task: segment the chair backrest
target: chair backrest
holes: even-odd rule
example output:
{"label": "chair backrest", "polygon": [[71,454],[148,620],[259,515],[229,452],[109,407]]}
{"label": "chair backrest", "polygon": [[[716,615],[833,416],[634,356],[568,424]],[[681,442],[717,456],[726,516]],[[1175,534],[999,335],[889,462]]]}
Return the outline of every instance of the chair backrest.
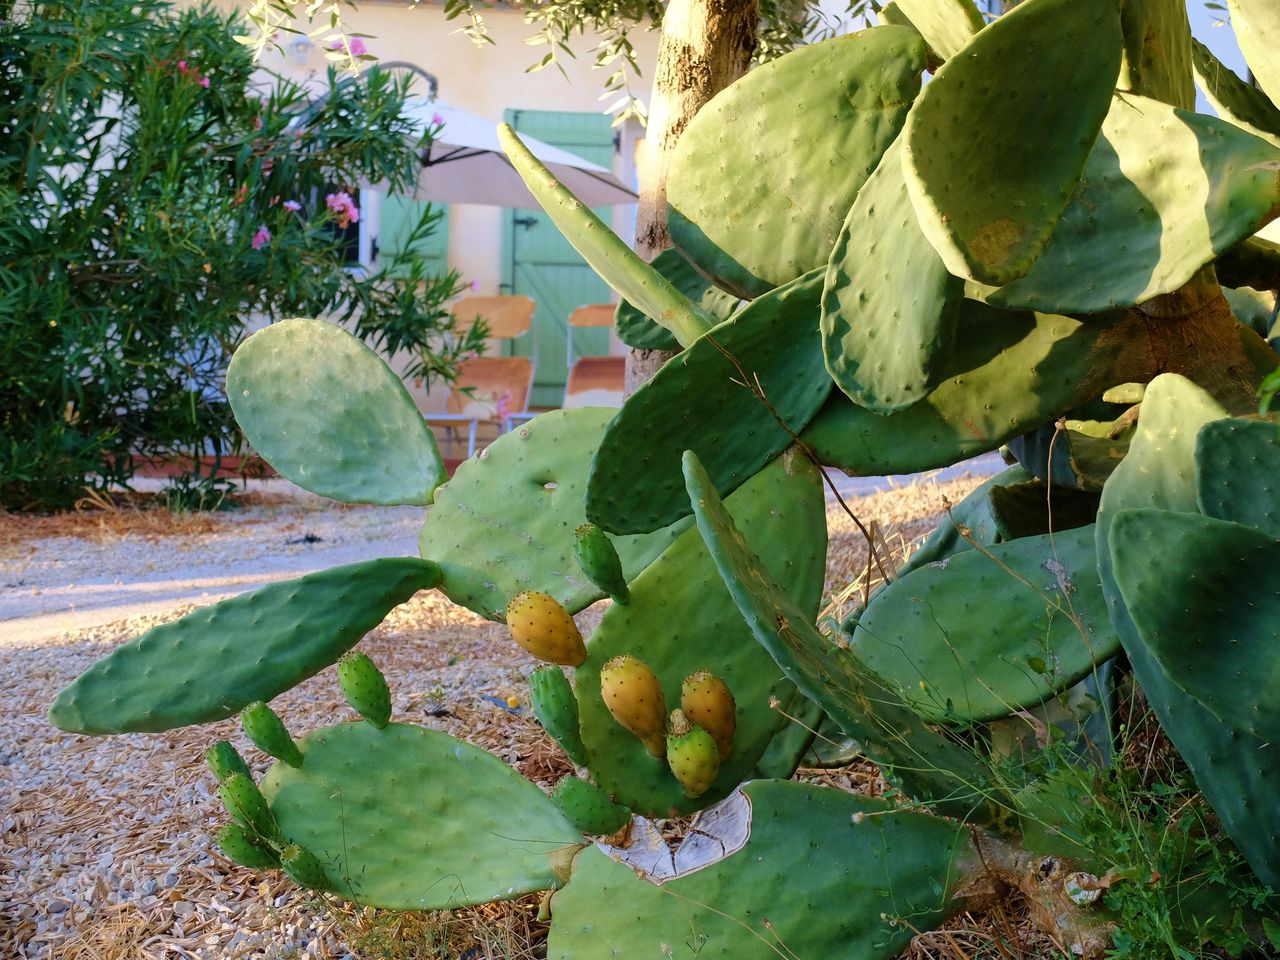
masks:
{"label": "chair backrest", "polygon": [[606,303],[581,306],[572,311],[568,318],[569,325],[577,327],[609,327],[613,325],[617,305]]}
{"label": "chair backrest", "polygon": [[[475,357],[461,363],[458,377],[446,402],[446,411],[450,413],[468,413],[480,419],[498,419],[500,404],[510,413],[526,411],[533,378],[533,364],[527,357]],[[473,388],[470,394],[463,392],[467,388]]]}
{"label": "chair backrest", "polygon": [[468,296],[454,304],[451,311],[460,328],[465,329],[473,325],[477,318],[484,320],[488,326],[490,339],[513,339],[527,333],[531,327],[535,304],[531,298],[520,295]]}
{"label": "chair backrest", "polygon": [[607,407],[621,407],[623,402],[625,378],[625,358],[620,356],[586,357],[575,362],[569,373],[562,407],[566,409],[588,406]]}

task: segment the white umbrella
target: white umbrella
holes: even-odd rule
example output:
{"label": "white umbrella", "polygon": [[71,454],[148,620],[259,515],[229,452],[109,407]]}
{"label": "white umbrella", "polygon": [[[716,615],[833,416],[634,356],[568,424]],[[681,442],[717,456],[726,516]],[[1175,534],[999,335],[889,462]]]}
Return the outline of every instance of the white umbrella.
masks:
{"label": "white umbrella", "polygon": [[[497,123],[433,99],[411,98],[405,103],[405,115],[416,121],[423,131],[437,116],[444,124],[439,138],[432,143],[429,156],[423,158],[423,168],[412,197],[440,203],[469,203],[538,210],[539,206],[502,151],[496,134]],[[587,206],[596,207],[637,202],[636,194],[624,185],[608,170],[566,151],[521,134],[528,148]]]}

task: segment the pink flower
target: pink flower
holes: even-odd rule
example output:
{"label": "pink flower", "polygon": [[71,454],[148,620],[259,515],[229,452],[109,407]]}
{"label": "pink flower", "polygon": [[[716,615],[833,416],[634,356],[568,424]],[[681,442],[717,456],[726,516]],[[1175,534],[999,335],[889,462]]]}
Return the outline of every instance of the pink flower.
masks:
{"label": "pink flower", "polygon": [[186,72],[188,69],[188,65],[185,59],[177,61],[177,67],[180,72]]}
{"label": "pink flower", "polygon": [[357,37],[351,39],[345,43],[341,40],[335,41],[330,45],[329,49],[334,50],[346,50],[351,56],[356,57],[364,56],[368,53],[366,45],[362,39]]}
{"label": "pink flower", "polygon": [[506,420],[510,414],[509,406],[512,396],[510,391],[506,391],[495,399],[495,411],[497,419],[502,420]]}
{"label": "pink flower", "polygon": [[469,284],[470,288],[473,292],[478,291],[479,286],[478,285],[478,281],[473,280]]}
{"label": "pink flower", "polygon": [[435,126],[439,126],[443,124],[444,120],[442,116],[438,113],[434,113],[431,118],[431,123]]}
{"label": "pink flower", "polygon": [[296,213],[301,210],[302,205],[298,201],[288,200],[289,201],[284,201],[282,205],[285,210]]}
{"label": "pink flower", "polygon": [[265,225],[261,225],[251,240],[251,248],[256,251],[260,249],[268,243],[272,238],[271,233]]}
{"label": "pink flower", "polygon": [[210,80],[208,76],[202,76],[199,81],[201,86],[207,89],[210,87]]}
{"label": "pink flower", "polygon": [[328,209],[334,213],[339,226],[344,229],[352,223],[358,222],[360,218],[360,211],[350,196],[346,191],[326,195],[326,204]]}

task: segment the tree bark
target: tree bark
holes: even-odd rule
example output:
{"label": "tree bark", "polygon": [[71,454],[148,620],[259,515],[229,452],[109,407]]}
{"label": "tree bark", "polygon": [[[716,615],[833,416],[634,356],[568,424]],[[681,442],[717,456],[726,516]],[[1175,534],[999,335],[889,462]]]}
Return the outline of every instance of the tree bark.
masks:
{"label": "tree bark", "polygon": [[[758,0],[671,0],[663,18],[661,39],[650,102],[647,132],[641,153],[639,205],[635,241],[636,252],[648,262],[671,245],[666,216],[666,184],[670,158],[681,133],[702,105],[745,73],[756,46],[759,14]],[[656,372],[673,354],[668,351],[632,350],[627,360],[626,395],[630,395]]]}

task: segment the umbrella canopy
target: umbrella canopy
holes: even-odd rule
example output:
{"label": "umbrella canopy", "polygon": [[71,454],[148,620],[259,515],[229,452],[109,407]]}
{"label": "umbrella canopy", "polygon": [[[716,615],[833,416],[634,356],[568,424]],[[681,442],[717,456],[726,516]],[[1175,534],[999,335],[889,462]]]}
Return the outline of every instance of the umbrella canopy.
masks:
{"label": "umbrella canopy", "polygon": [[[501,149],[496,133],[497,123],[433,99],[411,98],[405,103],[405,115],[417,121],[424,130],[437,117],[445,124],[439,138],[433,142],[413,195],[417,199],[443,203],[466,203],[538,210],[539,206]],[[522,135],[529,149],[587,206],[596,207],[637,202],[636,194],[625,186],[608,170],[561,149]]]}

